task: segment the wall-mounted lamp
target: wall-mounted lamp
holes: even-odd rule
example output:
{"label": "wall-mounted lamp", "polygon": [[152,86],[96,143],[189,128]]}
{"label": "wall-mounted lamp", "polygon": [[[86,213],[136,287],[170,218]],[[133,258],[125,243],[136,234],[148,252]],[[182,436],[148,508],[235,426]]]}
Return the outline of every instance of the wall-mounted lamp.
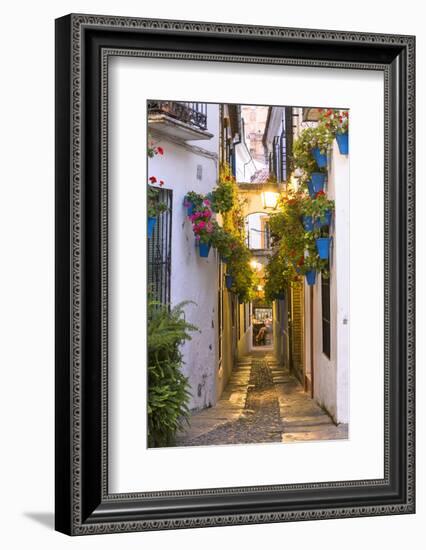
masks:
{"label": "wall-mounted lamp", "polygon": [[279,193],[272,191],[263,191],[262,194],[263,207],[266,209],[273,209],[276,207],[279,197]]}

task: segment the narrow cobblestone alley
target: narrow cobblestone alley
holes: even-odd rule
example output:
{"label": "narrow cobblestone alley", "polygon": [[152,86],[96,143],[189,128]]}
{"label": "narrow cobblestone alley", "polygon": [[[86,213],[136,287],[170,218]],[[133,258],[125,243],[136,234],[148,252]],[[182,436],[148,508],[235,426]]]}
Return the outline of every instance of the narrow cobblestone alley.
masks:
{"label": "narrow cobblestone alley", "polygon": [[297,380],[288,371],[278,367],[273,355],[257,352],[237,362],[224,394],[216,406],[192,413],[189,428],[177,438],[176,446],[197,446],[245,443],[288,442],[313,440],[342,439],[347,438],[347,425],[336,426],[328,415],[305,393]]}

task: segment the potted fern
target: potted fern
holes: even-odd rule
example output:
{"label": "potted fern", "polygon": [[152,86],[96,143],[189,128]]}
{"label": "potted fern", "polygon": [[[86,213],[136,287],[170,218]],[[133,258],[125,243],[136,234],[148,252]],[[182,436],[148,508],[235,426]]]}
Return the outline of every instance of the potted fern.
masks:
{"label": "potted fern", "polygon": [[187,340],[191,340],[191,333],[199,329],[186,321],[184,309],[189,302],[183,302],[172,308],[154,300],[149,295],[148,300],[148,332],[147,336],[148,348],[148,447],[162,447],[172,445],[178,432],[183,430],[189,418],[189,412],[190,386],[188,380],[182,372],[183,361],[181,350],[181,344]]}

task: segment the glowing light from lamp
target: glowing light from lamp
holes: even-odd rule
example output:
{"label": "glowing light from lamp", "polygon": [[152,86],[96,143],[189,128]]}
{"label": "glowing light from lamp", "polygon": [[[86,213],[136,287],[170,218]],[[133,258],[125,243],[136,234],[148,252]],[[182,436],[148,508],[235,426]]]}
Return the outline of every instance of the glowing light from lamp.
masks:
{"label": "glowing light from lamp", "polygon": [[262,194],[262,199],[264,208],[269,208],[273,209],[276,207],[279,196],[279,193],[272,191],[263,191]]}
{"label": "glowing light from lamp", "polygon": [[250,262],[250,265],[253,270],[260,271],[263,267],[263,265],[259,262],[254,259],[253,258]]}

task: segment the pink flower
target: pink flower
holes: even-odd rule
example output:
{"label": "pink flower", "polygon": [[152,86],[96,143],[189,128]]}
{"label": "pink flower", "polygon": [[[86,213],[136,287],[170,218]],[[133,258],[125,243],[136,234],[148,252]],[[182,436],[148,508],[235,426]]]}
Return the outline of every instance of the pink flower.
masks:
{"label": "pink flower", "polygon": [[206,225],[206,222],[204,221],[200,221],[198,225],[198,226],[200,229],[204,229]]}
{"label": "pink flower", "polygon": [[206,206],[210,206],[211,204],[210,200],[206,198],[205,200],[204,198],[203,204]]}
{"label": "pink flower", "polygon": [[207,232],[210,233],[213,231],[213,224],[210,220],[208,223],[207,221],[206,228]]}

